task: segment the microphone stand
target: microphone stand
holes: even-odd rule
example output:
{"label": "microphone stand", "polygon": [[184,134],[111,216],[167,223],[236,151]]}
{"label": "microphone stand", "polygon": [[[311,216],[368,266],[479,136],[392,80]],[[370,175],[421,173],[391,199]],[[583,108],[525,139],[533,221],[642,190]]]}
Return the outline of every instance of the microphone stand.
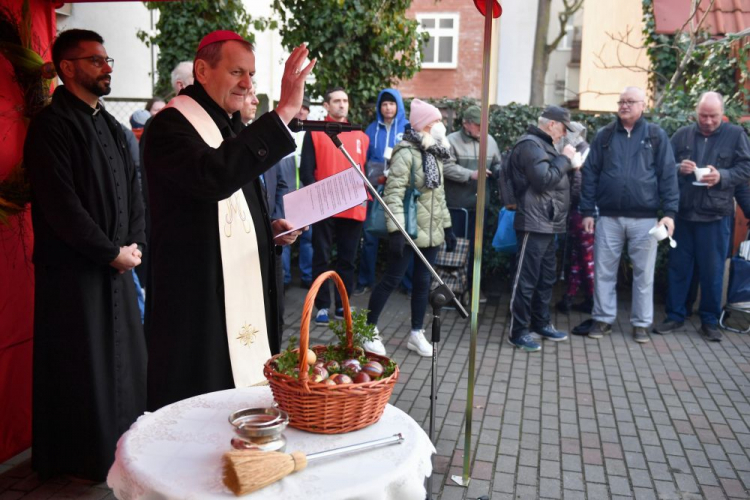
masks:
{"label": "microphone stand", "polygon": [[[451,303],[464,319],[468,318],[468,313],[452,291],[443,281],[429,262],[418,248],[415,243],[359,167],[346,150],[338,136],[339,131],[336,127],[326,128],[325,133],[330,137],[334,144],[344,155],[352,167],[360,176],[368,190],[383,207],[385,212],[398,229],[437,282],[439,286],[430,292],[429,301],[433,311],[432,334],[432,344],[433,350],[432,355],[431,378],[430,413],[429,440],[434,444],[435,420],[435,410],[437,395],[437,369],[438,345],[441,339],[441,320],[440,313],[443,307]],[[432,473],[427,479],[427,499],[432,498]]]}

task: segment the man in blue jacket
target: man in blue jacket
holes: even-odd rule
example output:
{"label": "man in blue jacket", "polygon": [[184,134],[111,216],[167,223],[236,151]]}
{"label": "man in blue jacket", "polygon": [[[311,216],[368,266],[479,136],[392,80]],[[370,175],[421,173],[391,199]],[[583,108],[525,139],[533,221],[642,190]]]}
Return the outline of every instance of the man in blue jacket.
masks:
{"label": "man in blue jacket", "polygon": [[[377,119],[367,127],[366,132],[370,140],[367,152],[367,161],[366,170],[368,178],[375,187],[382,182],[385,170],[393,147],[401,141],[404,132],[409,123],[406,118],[402,98],[397,90],[388,88],[381,91],[378,96],[376,108]],[[379,238],[364,231],[363,245],[360,257],[357,286],[354,295],[361,295],[374,285]]]}
{"label": "man in blue jacket", "polygon": [[[675,232],[676,248],[670,249],[665,321],[654,329],[655,333],[664,334],[682,327],[687,313],[685,306],[694,268],[696,264],[700,281],[701,297],[699,312],[702,324],[701,331],[707,340],[718,342],[723,338],[717,326],[721,308],[724,268],[731,230],[730,223],[734,210],[734,198],[736,187],[747,184],[750,177],[750,142],[746,133],[740,126],[722,122],[724,107],[722,96],[715,92],[706,92],[700,97],[696,110],[696,123],[680,128],[672,138],[672,144],[678,164],[680,196],[679,205],[679,218]],[[708,168],[710,173],[705,174],[698,183],[695,174],[696,168]]]}
{"label": "man in blue jacket", "polygon": [[[674,218],[678,210],[679,192],[677,182],[677,170],[668,136],[660,127],[647,122],[643,115],[646,97],[642,89],[628,86],[620,96],[616,121],[602,128],[594,138],[584,167],[582,193],[579,209],[584,216],[583,223],[585,231],[593,231],[595,206],[599,207],[600,217],[597,223],[594,250],[595,273],[593,318],[594,323],[588,337],[597,339],[609,334],[617,317],[616,281],[622,249],[627,245],[633,269],[631,321],[634,341],[641,343],[649,342],[648,329],[653,321],[653,287],[657,242],[648,232],[656,225],[665,225],[670,236],[674,229]],[[657,214],[661,208],[665,216],[657,221]]]}

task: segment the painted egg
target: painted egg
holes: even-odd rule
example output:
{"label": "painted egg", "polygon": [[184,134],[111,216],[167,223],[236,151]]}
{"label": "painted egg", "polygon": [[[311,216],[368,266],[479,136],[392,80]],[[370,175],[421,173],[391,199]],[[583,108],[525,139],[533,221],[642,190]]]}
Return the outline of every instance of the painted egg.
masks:
{"label": "painted egg", "polygon": [[321,379],[323,380],[329,377],[329,374],[327,370],[321,365],[317,365],[312,368],[312,373],[315,375],[319,375],[323,378]]}
{"label": "painted egg", "polygon": [[352,378],[345,374],[337,374],[334,379],[337,385],[349,384],[353,383]]}
{"label": "painted egg", "polygon": [[357,375],[361,370],[361,365],[358,359],[348,359],[343,361],[341,365],[342,370],[345,371],[351,375]]}
{"label": "painted egg", "polygon": [[340,371],[341,370],[340,366],[338,362],[334,360],[332,360],[327,362],[324,366],[329,373],[335,373]]}
{"label": "painted egg", "polygon": [[354,383],[364,383],[369,382],[372,380],[370,376],[367,373],[363,372],[359,372],[354,378]]}
{"label": "painted egg", "polygon": [[310,365],[315,365],[317,360],[317,357],[314,351],[313,351],[309,349],[307,351],[307,364]]}
{"label": "painted egg", "polygon": [[377,361],[368,361],[362,368],[362,372],[367,374],[374,380],[380,377],[383,373],[384,369],[381,363]]}

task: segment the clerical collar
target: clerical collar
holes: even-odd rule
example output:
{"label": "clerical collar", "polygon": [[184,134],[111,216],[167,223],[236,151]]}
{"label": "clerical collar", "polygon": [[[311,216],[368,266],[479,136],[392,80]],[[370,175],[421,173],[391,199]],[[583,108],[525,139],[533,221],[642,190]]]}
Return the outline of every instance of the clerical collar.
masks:
{"label": "clerical collar", "polygon": [[56,89],[55,94],[59,93],[66,98],[73,108],[78,110],[88,115],[95,116],[103,109],[102,103],[98,101],[96,109],[91,107],[91,106],[79,98],[62,85]]}

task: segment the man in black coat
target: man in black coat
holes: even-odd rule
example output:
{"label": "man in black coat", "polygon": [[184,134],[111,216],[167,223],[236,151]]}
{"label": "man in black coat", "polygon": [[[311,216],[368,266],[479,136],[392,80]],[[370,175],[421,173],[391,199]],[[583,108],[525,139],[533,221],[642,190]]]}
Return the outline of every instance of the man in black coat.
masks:
{"label": "man in black coat", "polygon": [[[724,105],[722,96],[715,92],[707,92],[700,97],[696,110],[696,123],[680,128],[671,139],[679,172],[679,213],[674,236],[678,247],[670,249],[665,321],[654,329],[655,333],[664,334],[681,328],[687,314],[685,306],[695,266],[700,279],[701,297],[699,312],[704,337],[710,341],[721,341],[722,336],[718,328],[718,322],[721,312],[724,269],[730,238],[732,217],[735,210],[734,198],[736,189],[747,184],[750,179],[750,140],[742,127],[723,122]],[[697,183],[696,168],[709,169]]]}
{"label": "man in black coat", "polygon": [[529,126],[527,133],[516,142],[511,153],[509,166],[514,195],[518,203],[514,224],[519,244],[517,271],[514,279],[511,303],[510,343],[527,352],[539,351],[542,347],[536,340],[540,338],[556,341],[567,340],[567,333],[556,330],[550,321],[549,305],[556,276],[555,261],[555,234],[565,232],[569,205],[570,188],[567,174],[572,170],[571,160],[575,154],[575,148],[567,144],[560,155],[554,147],[571,129],[569,111],[556,106],[548,106],[538,120],[539,126]]}
{"label": "man in black coat", "polygon": [[[282,92],[278,107],[244,128],[239,111],[251,87],[256,64],[252,46],[234,33],[221,31],[209,34],[201,42],[194,63],[195,84],[184,89],[154,118],[147,133],[144,162],[149,184],[152,227],[152,271],[148,287],[146,327],[149,354],[148,403],[150,410],[198,394],[250,384],[239,372],[250,368],[252,381],[262,379],[262,352],[278,352],[280,340],[275,274],[275,245],[293,243],[298,232],[274,239],[275,235],[292,228],[283,219],[271,222],[259,176],[296,147],[287,126],[302,104],[304,81],[315,63],[300,68],[309,51],[303,45],[295,49],[288,59],[282,80]],[[233,250],[248,253],[248,258],[230,260],[227,250],[238,241],[245,241]],[[258,356],[253,367],[237,361],[247,353]],[[247,264],[250,280],[235,279]],[[246,310],[253,318],[244,321]]]}
{"label": "man in black coat", "polygon": [[42,478],[62,473],[100,482],[104,480],[114,457],[117,439],[146,408],[146,351],[132,271],[141,261],[141,247],[145,244],[144,211],[136,171],[120,126],[97,99],[109,93],[113,61],[108,57],[101,36],[88,30],[68,30],[59,35],[52,48],[53,61],[63,85],[56,89],[51,103],[31,122],[24,147],[24,162],[32,188],[32,218],[35,237],[34,258],[36,281],[33,368],[33,466]]}

